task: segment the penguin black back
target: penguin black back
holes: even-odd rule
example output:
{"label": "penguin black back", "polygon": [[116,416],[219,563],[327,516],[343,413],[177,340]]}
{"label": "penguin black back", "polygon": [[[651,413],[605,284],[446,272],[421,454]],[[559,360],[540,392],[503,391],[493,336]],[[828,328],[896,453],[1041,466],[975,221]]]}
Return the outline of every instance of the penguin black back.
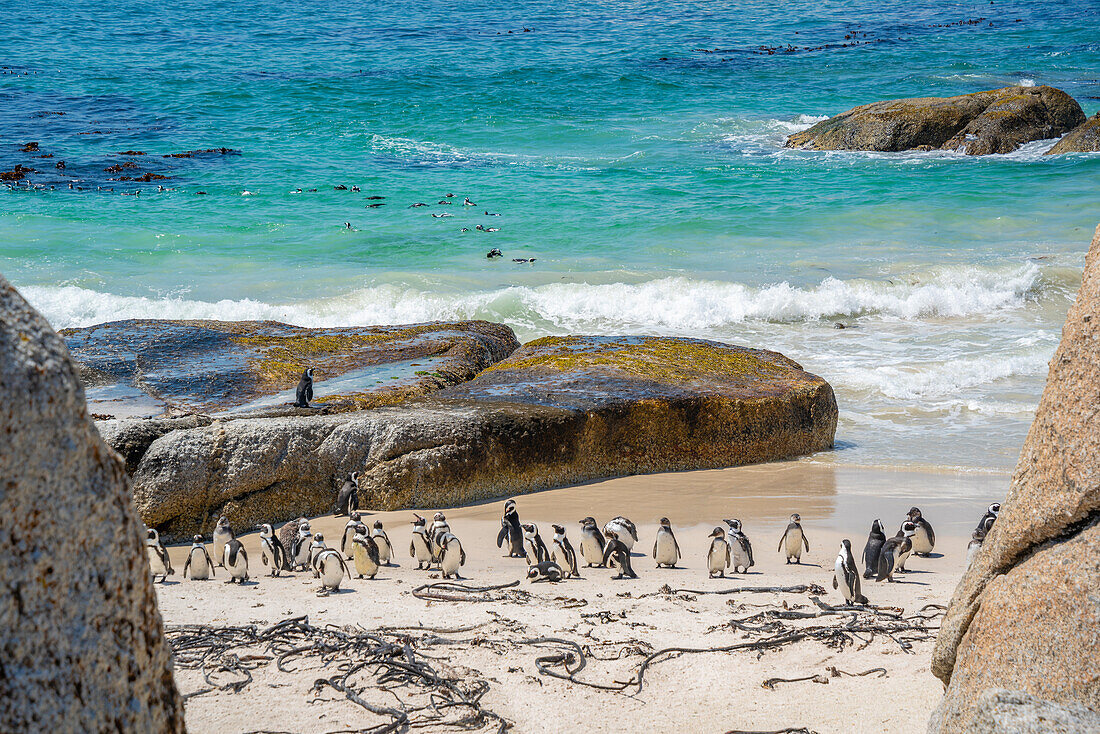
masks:
{"label": "penguin black back", "polygon": [[607,532],[607,539],[604,554],[604,565],[613,559],[620,569],[619,575],[613,578],[619,579],[627,577],[632,578],[638,578],[637,574],[633,571],[630,561],[630,552],[626,545],[619,539],[617,534],[613,532]]}
{"label": "penguin black back", "polygon": [[864,570],[863,577],[869,579],[874,577],[878,574],[880,553],[886,540],[885,534],[882,529],[881,521],[876,519],[873,523],[868,539],[863,552]]}
{"label": "penguin black back", "polygon": [[294,405],[298,407],[306,408],[311,407],[309,403],[313,398],[313,368],[311,367],[305,370],[302,375],[296,389],[296,399]]}

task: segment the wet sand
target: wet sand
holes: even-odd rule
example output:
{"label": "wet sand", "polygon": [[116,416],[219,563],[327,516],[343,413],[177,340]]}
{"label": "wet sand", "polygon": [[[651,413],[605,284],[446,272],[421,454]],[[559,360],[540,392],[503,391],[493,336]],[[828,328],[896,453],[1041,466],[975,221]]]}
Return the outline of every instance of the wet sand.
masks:
{"label": "wet sand", "polygon": [[[550,542],[552,521],[564,525],[575,546],[579,540],[578,519],[590,514],[602,522],[619,513],[632,518],[640,527],[632,561],[640,579],[615,581],[608,569],[582,569],[583,578],[554,585],[521,583],[529,598],[480,603],[425,601],[411,596],[410,589],[438,579],[438,572],[417,571],[409,556],[411,511],[365,513],[365,521],[382,520],[394,545],[396,567],[383,568],[375,580],[349,580],[339,594],[317,596],[318,583],[309,572],[266,578],[255,533],[243,536],[255,582],[244,586],[207,582],[180,580],[185,547],[171,548],[178,574],[156,588],[166,624],[270,624],[306,613],[313,624],[361,625],[365,628],[478,626],[479,633],[500,640],[553,635],[589,644],[612,642],[666,646],[714,647],[744,640],[744,634],[727,626],[730,619],[760,612],[760,606],[816,609],[807,594],[651,595],[663,586],[699,590],[815,583],[827,589],[823,602],[840,604],[840,594],[832,590],[832,567],[842,537],[850,537],[859,557],[871,520],[879,516],[892,533],[910,506],[919,505],[938,531],[934,557],[912,558],[899,583],[863,583],[872,604],[902,607],[910,614],[930,603],[946,604],[963,569],[968,532],[989,502],[1001,500],[1008,485],[1007,475],[871,470],[802,461],[723,470],[622,478],[517,497],[521,519],[538,523],[545,541]],[[858,644],[837,650],[811,640],[768,652],[707,653],[674,657],[650,668],[642,693],[611,693],[537,675],[533,659],[547,651],[518,645],[506,654],[483,646],[449,646],[439,665],[485,678],[491,686],[482,704],[515,724],[514,731],[636,731],[642,723],[661,731],[699,725],[703,731],[770,730],[803,725],[817,732],[898,732],[922,729],[943,688],[928,670],[931,641],[916,642],[911,653],[881,635],[862,650]],[[329,693],[319,696],[309,691],[315,679],[332,672],[304,664],[289,674],[270,667],[255,671],[255,681],[241,693],[210,692],[187,700],[187,720],[190,731],[278,731],[329,732],[373,725],[384,721]],[[458,508],[442,508],[469,556],[461,574],[476,587],[519,580],[527,569],[524,560],[505,558],[495,545],[503,500]],[[709,531],[725,517],[740,517],[754,546],[756,565],[748,575],[709,580],[704,565]],[[670,517],[683,553],[682,569],[655,569],[650,553],[659,517]],[[789,512],[800,512],[811,548],[800,565],[786,565],[776,548]],[[596,682],[627,679],[640,657],[628,654],[617,660],[591,661],[580,677]],[[764,679],[826,674],[827,665],[852,673],[882,667],[887,677],[831,677],[825,685],[809,681],[762,688]],[[335,546],[346,518],[314,518],[311,526]],[[197,671],[179,670],[176,675],[184,695],[208,687]]]}

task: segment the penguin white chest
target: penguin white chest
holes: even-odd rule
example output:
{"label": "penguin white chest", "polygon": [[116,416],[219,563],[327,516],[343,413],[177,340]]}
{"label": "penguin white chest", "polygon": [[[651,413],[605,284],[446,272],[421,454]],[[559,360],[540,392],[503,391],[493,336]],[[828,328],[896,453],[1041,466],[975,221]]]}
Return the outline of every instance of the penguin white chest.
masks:
{"label": "penguin white chest", "polygon": [[378,573],[379,566],[374,563],[366,546],[358,543],[354,543],[353,556],[356,573],[361,576],[372,578]]}
{"label": "penguin white chest", "polygon": [[616,532],[620,541],[625,545],[628,551],[633,549],[635,541],[629,530],[626,526],[617,523],[609,527]]}
{"label": "penguin white chest", "polygon": [[156,548],[147,546],[146,551],[152,575],[158,576],[167,574],[167,569]]}
{"label": "penguin white chest", "polygon": [[379,559],[381,563],[386,564],[390,562],[391,554],[390,544],[384,535],[379,533],[373,535],[374,538],[378,547],[379,555]]}
{"label": "penguin white chest", "polygon": [[799,559],[801,557],[803,541],[803,535],[800,528],[796,527],[788,530],[785,539],[784,549],[787,557]]}
{"label": "penguin white chest", "polygon": [[190,575],[192,579],[199,580],[204,580],[210,578],[210,567],[207,561],[207,554],[200,548],[196,548],[191,551],[190,558]]}
{"label": "penguin white chest", "polygon": [[581,546],[581,553],[587,564],[593,564],[597,565],[603,563],[603,553],[596,538],[591,535],[586,535],[582,537]]}
{"label": "penguin white chest", "polygon": [[320,576],[323,588],[334,590],[338,589],[343,579],[344,573],[343,568],[338,558],[330,556],[320,559]]}
{"label": "penguin white chest", "polygon": [[676,543],[672,534],[666,531],[658,531],[656,543],[655,563],[663,565],[675,565],[678,559]]}
{"label": "penguin white chest", "polygon": [[346,558],[352,558],[354,554],[354,548],[353,539],[355,535],[354,527],[350,526],[347,526],[342,537],[341,550],[344,554]]}
{"label": "penguin white chest", "polygon": [[413,544],[415,551],[416,560],[419,562],[423,561],[428,562],[432,561],[432,552],[425,536],[420,533],[414,533],[413,538]]}
{"label": "penguin white chest", "polygon": [[746,569],[754,565],[749,553],[739,538],[731,536],[727,536],[727,541],[730,545],[733,562],[733,566]]}
{"label": "penguin white chest", "polygon": [[455,542],[451,542],[443,551],[441,558],[441,568],[444,574],[449,575],[456,574],[461,564],[461,551]]}
{"label": "penguin white chest", "polygon": [[727,566],[728,554],[728,546],[724,539],[715,539],[712,543],[708,556],[708,569],[712,574],[723,572]]}
{"label": "penguin white chest", "polygon": [[912,543],[912,552],[920,554],[930,553],[933,548],[933,544],[927,528],[923,525],[917,525],[916,531],[911,539]]}

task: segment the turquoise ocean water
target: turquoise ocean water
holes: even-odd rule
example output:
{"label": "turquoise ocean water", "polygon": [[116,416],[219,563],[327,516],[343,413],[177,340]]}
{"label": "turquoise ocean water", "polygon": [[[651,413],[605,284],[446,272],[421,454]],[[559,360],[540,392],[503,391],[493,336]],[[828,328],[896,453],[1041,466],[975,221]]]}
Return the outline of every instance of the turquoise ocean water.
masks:
{"label": "turquoise ocean water", "polygon": [[[233,2],[5,4],[0,63],[0,170],[31,165],[30,185],[0,188],[0,268],[58,328],[132,317],[272,318],[310,326],[484,318],[511,323],[522,340],[553,333],[653,333],[701,336],[780,350],[833,382],[841,405],[838,451],[820,461],[1010,469],[1026,432],[1100,211],[1100,155],[1041,156],[1051,143],[1033,143],[1012,154],[977,159],[948,153],[811,153],[781,149],[785,135],[854,105],[890,97],[957,94],[1015,84],[1051,84],[1075,96],[1088,115],[1100,110],[1100,4],[1093,2],[906,3],[608,2],[329,3]],[[148,172],[170,177],[145,183],[107,179]],[[166,159],[165,154],[224,147],[236,151]]]}

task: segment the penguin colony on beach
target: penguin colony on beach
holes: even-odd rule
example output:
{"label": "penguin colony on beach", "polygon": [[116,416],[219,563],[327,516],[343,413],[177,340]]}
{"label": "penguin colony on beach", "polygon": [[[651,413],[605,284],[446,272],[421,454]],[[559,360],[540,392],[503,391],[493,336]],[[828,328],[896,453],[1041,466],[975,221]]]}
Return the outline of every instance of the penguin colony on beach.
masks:
{"label": "penguin colony on beach", "polygon": [[[336,514],[348,517],[336,547],[329,547],[321,533],[314,533],[305,517],[288,522],[276,533],[271,524],[259,524],[260,558],[272,578],[285,571],[310,571],[321,583],[320,594],[336,592],[347,577],[374,579],[382,567],[393,565],[393,546],[380,520],[369,529],[358,509],[358,473],[350,473],[337,493]],[[639,578],[632,561],[632,550],[639,541],[637,526],[625,516],[614,517],[601,527],[591,515],[580,521],[580,542],[575,549],[564,525],[553,524],[549,546],[534,523],[522,523],[514,499],[505,502],[497,544],[509,557],[526,559],[527,577],[532,582],[556,582],[581,577],[580,567],[614,569],[614,579]],[[862,554],[863,572],[859,571],[850,539],[844,538],[834,564],[833,585],[849,605],[869,604],[861,589],[861,579],[891,582],[896,574],[906,572],[905,564],[910,555],[930,556],[936,543],[934,530],[918,507],[909,509],[896,534],[888,538],[881,519],[874,519]],[[444,579],[461,579],[460,570],[466,563],[466,552],[442,512],[436,512],[430,525],[425,517],[413,512],[409,553],[419,570],[439,570]],[[188,580],[205,580],[216,577],[216,566],[225,569],[228,583],[245,583],[250,579],[248,556],[227,518],[221,516],[212,534],[213,558],[207,550],[203,536],[195,535],[181,574]],[[745,574],[755,565],[751,544],[739,519],[726,519],[712,530],[705,563],[709,577],[725,578],[727,570]],[[651,552],[656,568],[676,568],[683,555],[668,517],[660,518]],[[792,514],[777,547],[787,564],[798,564],[810,545],[798,513]],[[154,583],[176,573],[156,529],[146,530],[146,553]],[[1000,512],[1000,503],[992,503],[979,521],[967,550],[967,566],[971,564]]]}

